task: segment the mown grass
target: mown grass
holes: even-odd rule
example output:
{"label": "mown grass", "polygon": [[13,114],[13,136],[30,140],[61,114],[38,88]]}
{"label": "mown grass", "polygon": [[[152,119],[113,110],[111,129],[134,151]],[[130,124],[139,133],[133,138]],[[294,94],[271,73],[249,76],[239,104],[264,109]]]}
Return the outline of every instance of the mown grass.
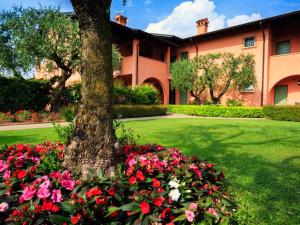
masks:
{"label": "mown grass", "polygon": [[[162,119],[158,120],[138,121],[125,122],[125,126],[140,135],[139,143],[158,143],[170,147],[177,147],[183,150],[186,154],[198,156],[203,159],[207,159],[223,169],[229,181],[231,192],[235,195],[239,208],[236,218],[240,224],[249,224],[292,225],[299,224],[300,218],[300,123],[290,122],[281,122],[265,120],[232,120],[210,119]],[[37,129],[35,130],[12,131],[0,132],[0,145],[18,143],[39,143],[45,140],[59,140],[53,129]]]}

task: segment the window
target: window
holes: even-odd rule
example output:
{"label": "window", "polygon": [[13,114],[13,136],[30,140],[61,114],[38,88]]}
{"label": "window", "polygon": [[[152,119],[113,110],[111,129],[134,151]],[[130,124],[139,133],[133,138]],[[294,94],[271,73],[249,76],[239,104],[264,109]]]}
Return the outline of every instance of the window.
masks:
{"label": "window", "polygon": [[247,87],[242,88],[241,92],[254,92],[254,85],[250,85]]}
{"label": "window", "polygon": [[287,54],[291,53],[290,52],[290,41],[283,41],[281,42],[277,42],[276,45],[276,55]]}
{"label": "window", "polygon": [[187,59],[188,59],[188,52],[181,52],[181,58],[182,60]]}
{"label": "window", "polygon": [[255,37],[246,37],[244,40],[244,47],[246,48],[250,48],[255,47]]}

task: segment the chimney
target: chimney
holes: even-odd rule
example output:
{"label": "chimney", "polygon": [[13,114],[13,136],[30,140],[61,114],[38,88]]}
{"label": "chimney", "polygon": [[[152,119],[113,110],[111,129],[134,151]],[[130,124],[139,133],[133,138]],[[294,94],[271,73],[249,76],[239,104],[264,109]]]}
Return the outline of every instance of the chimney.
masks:
{"label": "chimney", "polygon": [[208,18],[204,18],[204,19],[199,20],[195,23],[197,23],[197,34],[200,35],[206,33],[207,33],[208,29],[208,26],[209,22]]}
{"label": "chimney", "polygon": [[124,16],[120,14],[117,14],[115,17],[115,22],[121,25],[126,26],[127,24],[127,17]]}

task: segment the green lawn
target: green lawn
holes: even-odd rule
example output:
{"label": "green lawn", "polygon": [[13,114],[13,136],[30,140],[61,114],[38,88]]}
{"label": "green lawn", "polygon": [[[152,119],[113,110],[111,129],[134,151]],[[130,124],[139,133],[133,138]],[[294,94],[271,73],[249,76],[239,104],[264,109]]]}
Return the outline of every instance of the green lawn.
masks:
{"label": "green lawn", "polygon": [[[300,123],[288,122],[280,122],[264,120],[231,120],[209,119],[165,119],[163,120],[154,120],[125,122],[126,126],[132,128],[136,134],[140,134],[140,143],[157,143],[171,147],[178,147],[190,155],[195,155],[215,163],[224,170],[230,184],[231,191],[235,196],[239,205],[237,217],[241,224],[247,224],[294,225],[299,224],[300,218]],[[14,131],[0,132],[0,145],[20,142],[25,143],[38,143],[44,140],[58,140],[52,128],[35,130]]]}

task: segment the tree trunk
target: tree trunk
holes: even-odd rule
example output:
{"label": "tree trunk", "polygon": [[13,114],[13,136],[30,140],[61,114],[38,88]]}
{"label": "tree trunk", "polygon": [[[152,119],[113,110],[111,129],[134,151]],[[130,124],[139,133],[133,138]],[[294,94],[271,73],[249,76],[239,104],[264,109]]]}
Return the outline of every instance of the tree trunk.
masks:
{"label": "tree trunk", "polygon": [[191,93],[192,97],[196,98],[195,99],[195,101],[196,105],[200,105],[201,103],[201,99],[199,95],[201,94],[197,95],[197,93],[194,93],[194,91],[189,92]]}
{"label": "tree trunk", "polygon": [[51,111],[55,111],[54,112],[58,111],[60,104],[60,98],[63,91],[65,87],[66,83],[66,82],[71,76],[72,72],[70,71],[64,71],[62,77],[58,78],[60,79],[57,86],[53,90],[53,92],[50,99]]}
{"label": "tree trunk", "polygon": [[64,165],[71,170],[80,173],[84,178],[90,169],[97,171],[101,170],[107,173],[114,170],[114,166],[118,162],[117,155],[114,145],[116,142],[113,126],[112,108],[113,92],[112,54],[110,22],[110,1],[104,0],[71,0],[73,6],[80,25],[81,47],[82,58],[81,67],[82,89],[82,104],[79,108],[79,112],[75,124],[74,136],[65,150],[64,155]]}

